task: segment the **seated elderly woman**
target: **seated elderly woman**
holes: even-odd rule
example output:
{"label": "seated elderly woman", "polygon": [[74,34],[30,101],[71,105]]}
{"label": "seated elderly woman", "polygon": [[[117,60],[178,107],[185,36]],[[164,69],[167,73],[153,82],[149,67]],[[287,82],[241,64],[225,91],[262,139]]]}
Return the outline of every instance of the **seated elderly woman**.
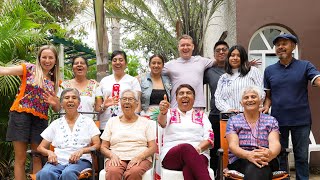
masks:
{"label": "seated elderly woman", "polygon": [[262,100],[263,92],[261,88],[256,86],[249,86],[242,89],[241,94],[241,104],[244,108],[244,112],[232,117],[228,120],[226,132],[226,136],[229,147],[229,163],[228,168],[231,170],[235,170],[243,174],[245,179],[262,180],[272,179],[272,171],[279,169],[278,162],[276,157],[280,153],[281,147],[279,139],[279,128],[277,120],[273,117],[259,112],[259,106],[263,103]]}
{"label": "seated elderly woman", "polygon": [[183,172],[184,179],[197,179],[206,180],[210,179],[208,168],[208,162],[210,157],[208,148],[213,146],[213,133],[209,119],[202,111],[193,109],[195,98],[195,91],[189,84],[182,84],[177,89],[176,94],[176,98],[178,105],[177,109],[169,109],[170,104],[167,100],[166,96],[164,94],[164,99],[159,103],[160,112],[158,119],[160,126],[164,128],[163,141],[163,146],[160,153],[161,153],[162,164],[165,169],[184,171]]}
{"label": "seated elderly woman", "polygon": [[[90,153],[92,148],[99,149],[100,145],[100,141],[99,136],[100,132],[91,118],[82,115],[78,113],[77,109],[80,103],[80,95],[78,90],[74,88],[65,88],[61,94],[60,102],[66,114],[62,117],[52,122],[40,135],[44,138],[37,149],[42,154],[48,157],[48,161],[42,169],[36,175],[36,180],[77,180],[80,173],[83,170],[91,167],[91,163],[92,161]],[[54,152],[49,149],[50,144],[55,147]]]}
{"label": "seated elderly woman", "polygon": [[155,129],[154,121],[149,120],[136,114],[135,111],[138,105],[138,92],[129,89],[122,92],[120,100],[120,103],[123,115],[110,118],[107,123],[104,131],[101,137],[102,141],[101,150],[102,154],[107,158],[105,163],[106,179],[111,180],[121,180],[119,179],[137,180],[142,179],[143,174],[152,167],[152,155],[156,152],[155,133],[154,129]]}

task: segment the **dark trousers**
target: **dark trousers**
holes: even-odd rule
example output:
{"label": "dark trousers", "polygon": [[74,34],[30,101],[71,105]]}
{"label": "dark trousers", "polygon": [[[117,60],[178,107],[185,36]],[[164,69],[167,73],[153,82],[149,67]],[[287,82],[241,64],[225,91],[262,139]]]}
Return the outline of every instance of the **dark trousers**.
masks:
{"label": "dark trousers", "polygon": [[164,158],[162,162],[163,167],[170,170],[176,170],[183,171],[183,175],[185,180],[209,180],[211,179],[209,175],[208,166],[208,158],[203,155],[199,155],[195,148],[192,145],[188,144],[180,144],[170,149]]}
{"label": "dark trousers", "polygon": [[[309,136],[311,128],[311,126],[309,125],[305,125],[303,126],[280,126],[280,141],[283,148],[288,148],[288,142],[289,132],[290,130],[291,134],[293,149],[295,163],[296,175],[296,179],[299,180],[308,180],[309,178],[309,169],[308,158],[309,140]],[[280,164],[280,169],[283,170],[288,171],[287,167],[287,163],[286,159],[282,158],[281,157]]]}
{"label": "dark trousers", "polygon": [[218,157],[217,152],[220,147],[221,147],[220,140],[220,115],[209,115],[209,119],[211,123],[214,134],[214,146],[211,150],[210,148],[210,158],[211,156],[210,162],[210,166],[213,170],[215,174],[217,174],[218,164]]}
{"label": "dark trousers", "polygon": [[233,163],[228,165],[229,170],[235,170],[245,175],[244,180],[272,180],[272,172],[279,169],[279,163],[277,159],[278,158],[276,158],[271,161],[270,161],[268,166],[265,166],[261,168],[257,167],[256,165],[245,159],[239,159],[234,162]]}

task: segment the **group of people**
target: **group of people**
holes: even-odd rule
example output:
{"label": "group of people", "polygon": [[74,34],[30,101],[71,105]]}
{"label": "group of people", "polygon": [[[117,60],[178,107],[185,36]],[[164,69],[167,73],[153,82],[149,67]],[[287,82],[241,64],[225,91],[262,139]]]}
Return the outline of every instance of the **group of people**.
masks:
{"label": "group of people", "polygon": [[[166,63],[164,56],[156,54],[150,57],[149,62],[150,72],[133,77],[125,73],[127,58],[125,51],[114,51],[111,56],[113,73],[98,82],[87,78],[88,62],[84,57],[77,57],[72,60],[73,79],[64,81],[59,85],[59,61],[56,49],[52,46],[41,46],[35,65],[27,63],[13,67],[0,67],[0,75],[20,75],[21,85],[16,99],[11,107],[7,135],[7,140],[13,142],[15,155],[14,174],[17,180],[25,179],[26,152],[29,142],[32,150],[37,150],[49,158],[43,169],[39,157],[33,157],[34,170],[37,174],[37,179],[76,179],[80,172],[91,165],[90,149],[99,149],[105,158],[106,179],[141,179],[143,174],[152,167],[152,157],[157,150],[156,137],[156,126],[163,128],[163,140],[160,155],[161,163],[164,168],[183,171],[184,179],[210,179],[208,166],[217,171],[218,161],[216,153],[220,145],[220,112],[232,112],[237,114],[228,120],[226,135],[229,146],[229,168],[243,173],[247,179],[271,179],[272,171],[279,168],[276,159],[281,147],[288,148],[288,135],[291,130],[296,169],[297,179],[308,179],[308,139],[311,126],[311,118],[307,92],[308,80],[315,86],[320,86],[320,72],[308,61],[293,59],[292,52],[298,42],[297,38],[290,34],[281,34],[274,39],[276,53],[279,58],[278,62],[266,68],[264,74],[250,62],[244,46],[238,45],[230,47],[225,41],[218,41],[213,48],[214,55],[212,59],[192,55],[194,47],[193,40],[189,35],[184,35],[179,39],[178,48],[180,57]],[[211,92],[210,111],[209,117],[204,112],[206,104],[202,84],[208,84]],[[50,105],[55,112],[64,111],[65,115],[48,125],[48,109]],[[95,126],[92,115],[82,115],[81,112],[95,112],[99,112],[100,127]],[[156,115],[157,125],[148,119]],[[50,144],[54,147],[54,152],[48,148]],[[267,115],[272,104],[271,116]],[[281,167],[286,167],[282,160]]]}
{"label": "group of people", "polygon": [[[308,150],[309,146],[309,135],[311,128],[311,115],[308,98],[308,82],[310,81],[313,86],[319,87],[320,73],[313,64],[306,60],[298,60],[294,58],[292,52],[296,47],[298,41],[297,37],[291,34],[280,34],[274,38],[273,43],[275,47],[275,54],[280,58],[278,62],[266,68],[263,76],[257,71],[255,67],[247,63],[248,58],[246,52],[240,48],[237,53],[237,45],[230,48],[226,42],[222,41],[218,41],[214,47],[214,56],[217,62],[214,66],[206,70],[203,81],[209,85],[211,92],[211,110],[209,116],[215,134],[215,141],[213,149],[211,152],[211,167],[216,168],[218,163],[217,162],[216,152],[220,145],[220,140],[219,112],[231,112],[236,113],[243,112],[229,119],[227,126],[226,136],[229,144],[229,169],[234,169],[244,174],[247,179],[270,179],[272,170],[278,170],[278,166],[273,160],[279,153],[279,147],[288,148],[288,142],[289,132],[291,133],[293,148],[296,170],[296,179],[304,180],[309,178]],[[280,170],[288,171],[285,158],[280,158]],[[237,57],[241,65],[235,66]],[[254,92],[255,95],[247,96],[246,93]],[[264,91],[260,92],[257,88],[262,86]],[[267,146],[269,151],[264,151]],[[265,115],[271,112],[271,116]]]}

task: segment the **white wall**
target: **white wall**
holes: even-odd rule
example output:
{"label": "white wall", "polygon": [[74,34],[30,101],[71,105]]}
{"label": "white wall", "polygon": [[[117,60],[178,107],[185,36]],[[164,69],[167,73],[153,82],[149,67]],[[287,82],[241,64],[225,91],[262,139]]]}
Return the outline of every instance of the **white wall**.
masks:
{"label": "white wall", "polygon": [[224,2],[214,14],[212,19],[209,25],[207,32],[205,36],[204,45],[204,56],[207,57],[213,57],[213,48],[214,44],[218,41],[221,35],[224,31],[227,31],[227,38],[224,40],[231,46],[235,44],[236,44],[236,4],[235,0],[225,0]]}

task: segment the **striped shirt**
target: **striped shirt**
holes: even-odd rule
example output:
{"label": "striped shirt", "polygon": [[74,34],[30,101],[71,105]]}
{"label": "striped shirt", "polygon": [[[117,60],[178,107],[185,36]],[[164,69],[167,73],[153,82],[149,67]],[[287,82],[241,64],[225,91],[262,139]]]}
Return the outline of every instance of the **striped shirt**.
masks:
{"label": "striped shirt", "polygon": [[[266,114],[260,114],[260,118],[259,119],[256,123],[254,127],[250,127],[250,126],[247,122],[243,114],[242,113],[232,117],[228,120],[226,131],[226,135],[231,134],[237,134],[239,139],[239,146],[243,149],[251,151],[259,146],[266,147],[268,148],[269,144],[268,140],[269,134],[273,131],[278,132],[279,134],[279,129],[278,122],[274,117]],[[229,164],[230,164],[237,160],[239,158],[232,154],[229,149]]]}
{"label": "striped shirt", "polygon": [[242,111],[243,111],[243,108],[240,103],[241,99],[241,97],[240,93],[242,89],[246,87],[251,85],[255,85],[262,88],[263,90],[263,78],[262,74],[259,69],[255,68],[257,67],[252,66],[249,72],[245,76],[241,76],[241,74],[239,73],[235,73],[231,75],[227,73],[223,74],[220,78],[218,82],[217,88],[215,94],[215,100],[216,106],[221,112],[225,112],[231,109],[236,109]]}

